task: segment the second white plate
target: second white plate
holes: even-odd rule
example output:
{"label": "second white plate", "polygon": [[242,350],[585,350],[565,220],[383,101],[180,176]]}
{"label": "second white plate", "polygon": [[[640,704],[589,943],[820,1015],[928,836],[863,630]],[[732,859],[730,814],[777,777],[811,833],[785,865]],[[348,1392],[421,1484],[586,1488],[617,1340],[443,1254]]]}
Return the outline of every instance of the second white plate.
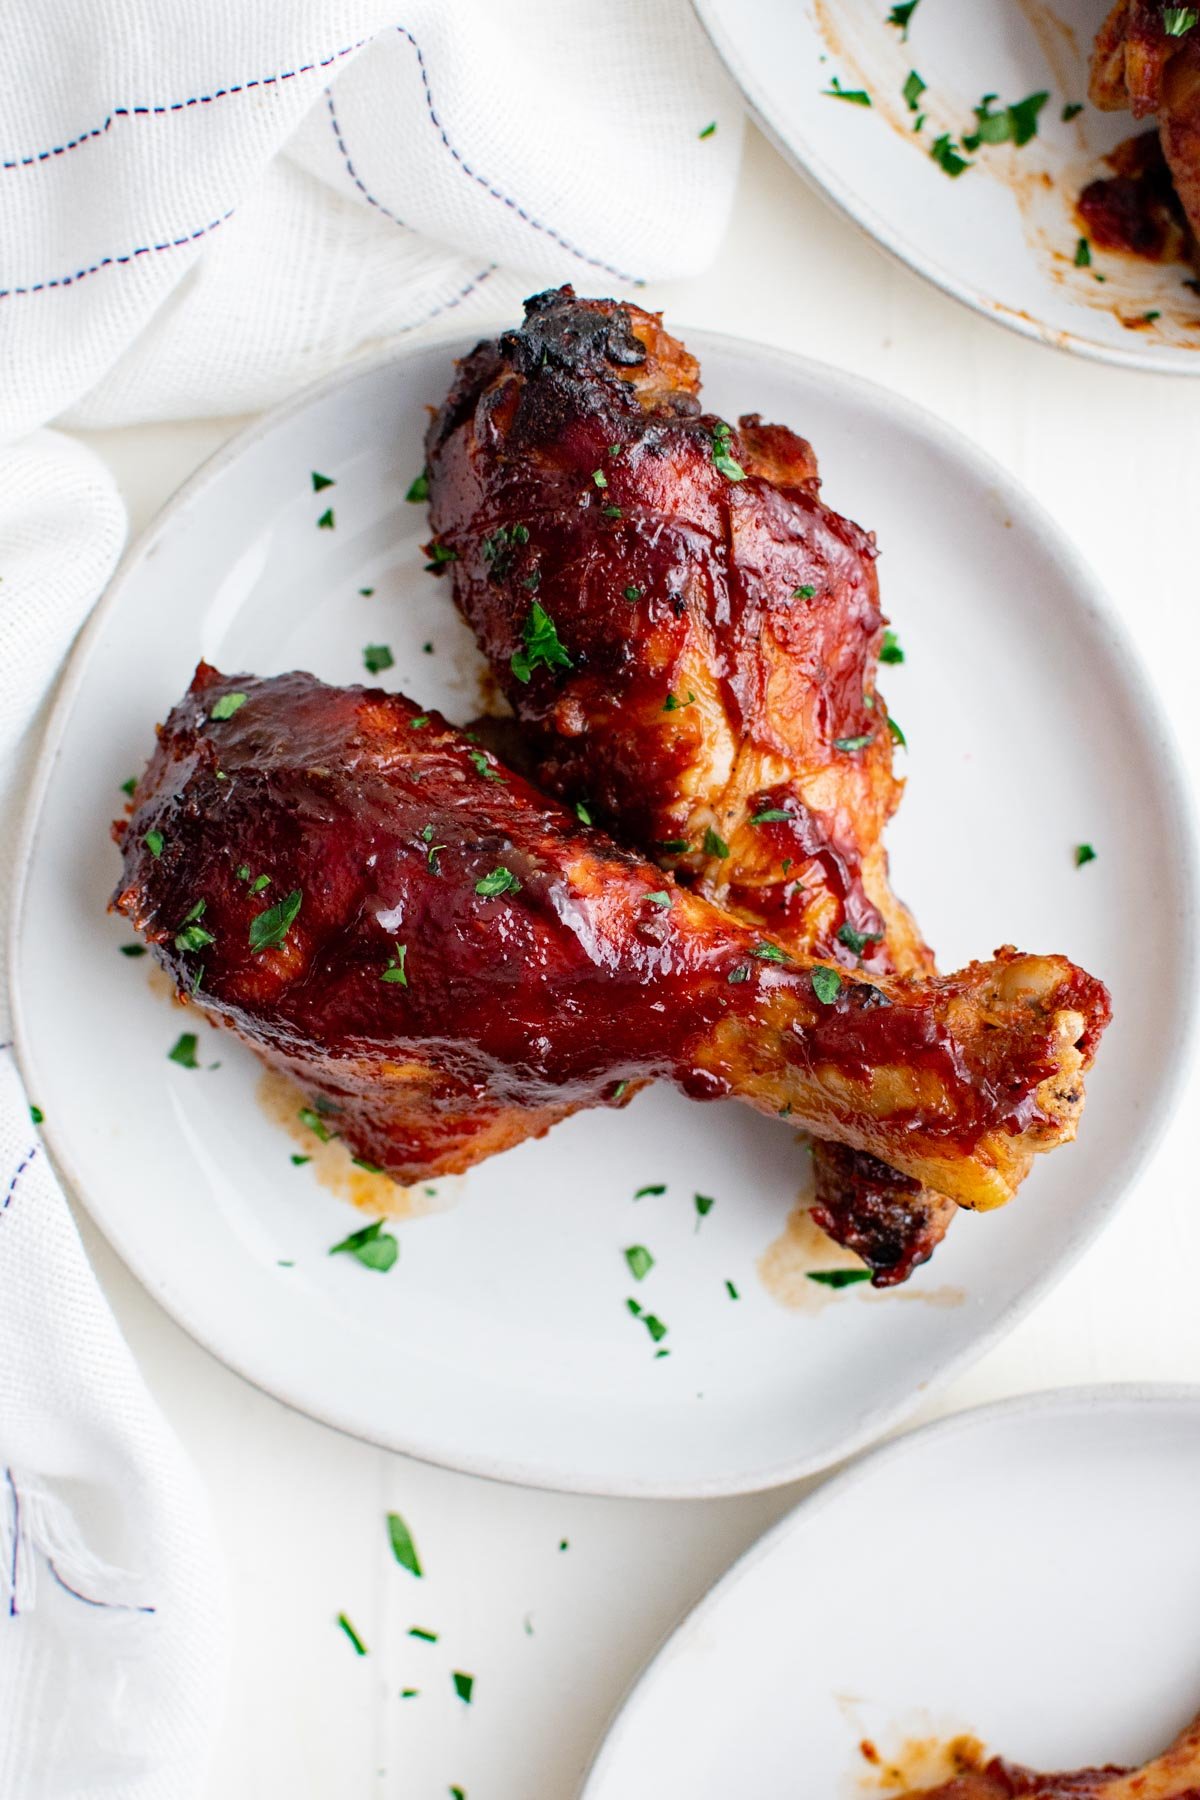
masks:
{"label": "second white plate", "polygon": [[[423,573],[424,512],[402,498],[420,463],[425,407],[445,393],[453,350],[424,347],[345,373],[254,426],[195,479],[132,553],[74,658],[39,769],[13,953],[19,1055],[53,1155],[124,1258],[171,1314],[226,1362],[288,1403],[364,1437],[450,1465],[525,1482],[619,1494],[700,1495],[760,1488],[826,1465],[877,1434],[1016,1319],[1109,1217],[1169,1105],[1193,994],[1194,878],[1172,751],[1125,640],[1099,602],[1095,581],[1024,492],[932,418],[822,366],[695,333],[710,403],[728,415],[755,408],[812,436],[831,501],[879,532],[883,592],[908,660],[886,671],[888,700],[908,733],[910,788],[892,836],[894,875],[948,969],[1005,942],[1070,954],[1111,983],[1115,1004],[1078,1143],[1044,1160],[1005,1214],[959,1220],[931,1266],[895,1295],[821,1290],[805,1277],[811,1248],[789,1222],[807,1166],[790,1130],[734,1104],[698,1106],[660,1088],[619,1114],[588,1114],[417,1199],[430,1212],[396,1226],[401,1258],[386,1276],[328,1250],[358,1224],[343,1195],[378,1208],[377,1177],[339,1168],[278,1096],[261,1103],[259,1065],[245,1048],[171,1004],[140,961],[119,954],[128,931],[104,911],[119,866],[107,824],[201,655],[230,672],[308,668],[330,681],[364,680],[363,646],[389,644],[395,659],[382,680],[463,721],[480,709],[480,662],[442,583]],[[624,1303],[632,1292],[668,1326],[665,1359]],[[621,1252],[645,1244],[656,1267],[635,1287]],[[186,1030],[199,1035],[197,1069],[167,1058]],[[1099,860],[1077,870],[1072,846],[1087,839]],[[694,1194],[716,1201],[699,1219]]]}

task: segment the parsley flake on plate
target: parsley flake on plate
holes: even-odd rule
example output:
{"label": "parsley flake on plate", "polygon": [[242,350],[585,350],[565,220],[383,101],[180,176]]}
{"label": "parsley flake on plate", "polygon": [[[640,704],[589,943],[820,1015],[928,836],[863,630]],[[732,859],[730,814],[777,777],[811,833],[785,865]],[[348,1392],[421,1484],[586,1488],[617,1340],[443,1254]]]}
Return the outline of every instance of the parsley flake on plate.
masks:
{"label": "parsley flake on plate", "polygon": [[394,1266],[399,1254],[399,1246],[395,1236],[384,1230],[385,1221],[381,1219],[351,1234],[330,1248],[328,1255],[351,1254],[366,1268],[379,1272],[386,1272]]}
{"label": "parsley flake on plate", "polygon": [[319,492],[335,484],[335,479],[313,470],[311,477],[313,492]]}
{"label": "parsley flake on plate", "polygon": [[902,664],[905,660],[905,654],[895,633],[890,629],[885,629],[879,656],[881,662],[891,665]]}
{"label": "parsley flake on plate", "polygon": [[429,488],[428,471],[423,469],[410,485],[405,496],[407,502],[417,504],[425,502],[429,495]]}
{"label": "parsley flake on plate", "polygon": [[[395,1561],[418,1579],[423,1577],[423,1571],[411,1533],[402,1516],[397,1512],[389,1511],[386,1516],[389,1541]],[[409,1635],[426,1637],[430,1641],[437,1641],[432,1635],[413,1629]]]}
{"label": "parsley flake on plate", "polygon": [[915,69],[910,71],[903,86],[902,93],[909,110],[915,113],[919,110],[919,102],[921,94],[926,91],[927,85]]}
{"label": "parsley flake on plate", "polygon": [[934,142],[930,149],[930,156],[947,175],[955,179],[974,165],[960,153],[950,134],[944,132]]}
{"label": "parsley flake on plate", "polygon": [[697,1216],[697,1222],[707,1216],[716,1203],[714,1197],[697,1193],[694,1196],[694,1205]]}
{"label": "parsley flake on plate", "polygon": [[656,1260],[644,1245],[631,1245],[622,1252],[629,1269],[635,1280],[642,1281],[653,1267]]}
{"label": "parsley flake on plate", "polygon": [[119,946],[120,953],[124,956],[131,958],[135,958],[143,956],[147,953],[145,946],[138,944],[128,944]]}
{"label": "parsley flake on plate", "polygon": [[408,987],[406,968],[407,945],[395,943],[393,953],[381,975],[381,980],[386,983]]}
{"label": "parsley flake on plate", "polygon": [[698,132],[698,138],[703,141],[710,138],[715,135],[717,129],[717,125],[716,121],[712,121]]}
{"label": "parsley flake on plate", "polygon": [[813,990],[817,998],[822,1004],[830,1005],[835,1003],[842,986],[841,975],[834,969],[824,965],[817,965],[812,968],[810,975]]}
{"label": "parsley flake on plate", "polygon": [[266,949],[281,947],[301,908],[303,897],[301,890],[293,890],[286,897],[256,916],[250,923],[248,939],[251,952],[260,953]]}
{"label": "parsley flake on plate", "polygon": [[312,1156],[303,1154],[292,1153],[290,1157],[290,1161],[292,1165],[297,1167],[306,1165],[312,1161]]}
{"label": "parsley flake on plate", "polygon": [[522,630],[523,646],[514,651],[510,659],[510,666],[515,677],[524,684],[528,682],[534,669],[540,666],[548,669],[573,667],[572,660],[561,643],[553,620],[539,602],[534,599]]}
{"label": "parsley flake on plate", "polygon": [[121,791],[131,798],[135,792],[137,781],[137,777],[130,777],[120,785]]}
{"label": "parsley flake on plate", "polygon": [[174,1045],[168,1053],[168,1059],[186,1069],[197,1069],[199,1065],[196,1054],[198,1045],[198,1039],[195,1033],[186,1032],[181,1034]]}
{"label": "parsley flake on plate", "polygon": [[1084,109],[1083,103],[1067,103],[1063,108],[1061,114],[1062,122],[1068,123],[1081,113]]}
{"label": "parsley flake on plate", "polygon": [[1018,102],[994,110],[992,104],[998,98],[993,94],[985,95],[979,106],[975,107],[976,129],[969,134],[964,134],[963,147],[972,152],[984,144],[993,145],[1009,141],[1019,149],[1037,135],[1039,114],[1049,97],[1047,92],[1039,91]]}
{"label": "parsley flake on plate", "polygon": [[359,1657],[367,1656],[367,1647],[344,1612],[339,1612],[336,1622],[348,1639]]}
{"label": "parsley flake on plate", "polygon": [[847,89],[842,86],[837,76],[832,76],[831,87],[820,91],[824,97],[831,97],[865,107],[870,107],[872,103],[869,95],[865,89]]}
{"label": "parsley flake on plate", "polygon": [[374,675],[384,671],[394,666],[394,657],[390,646],[381,644],[370,644],[364,647],[362,654],[364,666],[368,672]]}
{"label": "parsley flake on plate", "polygon": [[[423,1642],[434,1643],[439,1642],[439,1634],[423,1628],[411,1627],[406,1635]],[[393,1518],[396,1515],[388,1515]]]}
{"label": "parsley flake on plate", "polygon": [[729,1298],[736,1301],[740,1299],[740,1294],[735,1284],[731,1280],[725,1279],[725,1287]]}
{"label": "parsley flake on plate", "polygon": [[890,26],[898,28],[901,32],[902,40],[907,40],[909,24],[920,0],[900,0],[900,3],[892,5],[885,22]]}
{"label": "parsley flake on plate", "polygon": [[363,587],[358,590],[359,597],[373,597],[375,591],[374,587]]}
{"label": "parsley flake on plate", "polygon": [[1075,847],[1074,856],[1075,867],[1081,867],[1097,859],[1097,852],[1090,843],[1081,843]]}
{"label": "parsley flake on plate", "polygon": [[29,1105],[29,1112],[31,1120],[35,1125],[41,1125],[44,1121],[45,1116],[43,1110],[35,1104]]}
{"label": "parsley flake on plate", "polygon": [[334,509],[330,507],[317,519],[317,528],[331,530],[335,528],[335,516]]}
{"label": "parsley flake on plate", "polygon": [[644,1185],[634,1192],[633,1200],[639,1200],[644,1197],[659,1196],[667,1191],[666,1183]]}
{"label": "parsley flake on plate", "polygon": [[455,1669],[452,1673],[452,1681],[456,1695],[466,1704],[471,1704],[475,1679],[473,1675]]}
{"label": "parsley flake on plate", "polygon": [[475,886],[476,894],[486,898],[496,897],[509,892],[518,892],[522,886],[520,880],[506,867],[500,866],[480,879]]}
{"label": "parsley flake on plate", "polygon": [[865,1269],[834,1269],[807,1272],[808,1279],[819,1284],[838,1289],[870,1280],[870,1271]]}

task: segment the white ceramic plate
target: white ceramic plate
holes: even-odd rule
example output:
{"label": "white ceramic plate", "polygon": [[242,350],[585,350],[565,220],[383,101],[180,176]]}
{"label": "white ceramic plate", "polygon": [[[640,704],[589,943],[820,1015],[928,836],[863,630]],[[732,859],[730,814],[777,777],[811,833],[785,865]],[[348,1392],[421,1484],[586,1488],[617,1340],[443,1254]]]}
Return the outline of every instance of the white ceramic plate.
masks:
{"label": "white ceramic plate", "polygon": [[890,1444],[818,1490],[752,1548],[675,1633],[634,1688],[598,1757],[580,1800],[723,1800],[745,1793],[822,1800],[887,1793],[858,1747],[865,1738],[916,1776],[915,1741],[974,1735],[996,1753],[1044,1771],[1140,1762],[1161,1750],[1200,1708],[1200,1389],[1126,1386],[1045,1394],[961,1414]]}
{"label": "white ceramic plate", "polygon": [[[176,1035],[193,1024],[118,947],[129,932],[104,910],[118,867],[107,823],[201,654],[228,671],[309,668],[331,681],[362,679],[361,646],[387,642],[396,658],[384,681],[465,720],[479,707],[479,660],[441,582],[422,573],[423,511],[402,498],[420,464],[424,408],[446,389],[452,350],[426,347],[341,376],[256,425],[199,474],[130,556],[71,665],[41,765],[14,947],[19,1054],[54,1156],[124,1258],[166,1308],[219,1357],[292,1405],[365,1437],[451,1465],[527,1482],[609,1493],[701,1495],[765,1487],[827,1464],[875,1435],[1016,1319],[1110,1215],[1168,1106],[1193,993],[1191,931],[1196,889],[1172,752],[1128,646],[1101,604],[1096,583],[1025,494],[934,420],[849,377],[769,351],[691,333],[713,405],[792,421],[820,446],[830,500],[879,530],[885,596],[909,659],[888,673],[887,694],[910,738],[910,791],[893,836],[895,878],[950,968],[1005,941],[1072,954],[1111,983],[1116,1005],[1079,1143],[1045,1160],[1007,1214],[966,1219],[906,1292],[828,1294],[778,1254],[769,1292],[756,1270],[804,1185],[806,1159],[788,1130],[733,1103],[697,1106],[664,1089],[642,1094],[626,1112],[588,1114],[439,1188],[438,1211],[399,1226],[402,1257],[386,1277],[327,1250],[357,1223],[344,1202],[288,1157],[303,1150],[257,1100],[258,1063],[233,1040],[201,1024],[198,1071],[167,1060]],[[621,1250],[637,1242],[658,1260],[637,1294],[669,1327],[664,1360],[624,1304],[633,1289]],[[1099,860],[1077,871],[1071,846],[1092,840]],[[817,1309],[789,1309],[775,1295],[789,1285]],[[694,1192],[717,1201],[697,1230]],[[668,1192],[633,1201],[639,1186],[664,1183]],[[337,482],[314,495],[312,470]],[[332,503],[335,529],[315,524]]]}
{"label": "white ceramic plate", "polygon": [[[1191,269],[1096,250],[1090,267],[1074,266],[1082,226],[1073,209],[1084,184],[1101,173],[1103,153],[1139,129],[1129,114],[1101,114],[1089,106],[1069,122],[1061,120],[1065,104],[1085,102],[1089,49],[1110,0],[919,0],[906,40],[886,22],[891,0],[693,0],[699,15],[736,83],[779,148],[827,197],[882,245],[943,290],[1021,332],[1065,348],[1144,369],[1200,374],[1200,296],[1182,286]],[[952,179],[930,158],[929,145],[945,131],[959,144],[983,95],[993,93],[1009,103],[1048,90],[1036,138],[1018,150],[1007,145],[981,149],[969,170]],[[919,100],[927,121],[919,134],[901,90],[914,68],[927,85]],[[843,88],[869,93],[871,107],[824,97],[836,75]]]}

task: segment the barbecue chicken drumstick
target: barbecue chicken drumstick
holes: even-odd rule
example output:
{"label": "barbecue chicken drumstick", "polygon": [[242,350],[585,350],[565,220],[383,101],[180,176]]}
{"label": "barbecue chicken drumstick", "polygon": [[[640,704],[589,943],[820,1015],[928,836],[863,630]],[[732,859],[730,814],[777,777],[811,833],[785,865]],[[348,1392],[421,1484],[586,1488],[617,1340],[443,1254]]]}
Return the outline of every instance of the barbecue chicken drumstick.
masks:
{"label": "barbecue chicken drumstick", "polygon": [[114,902],[154,948],[181,991],[314,1095],[351,1151],[403,1182],[460,1170],[588,1105],[618,1102],[638,1081],[667,1078],[698,1099],[730,1095],[875,1155],[969,1206],[990,1207],[1009,1198],[1033,1155],[1071,1135],[1081,1098],[1081,1078],[1109,1012],[1104,986],[1063,959],[1001,951],[994,961],[915,987],[794,960],[772,940],[608,841],[440,719],[380,690],[327,687],[308,675],[229,679],[204,664],[166,722],[118,835],[125,864]]}
{"label": "barbecue chicken drumstick", "polygon": [[[744,418],[735,431],[698,407],[699,365],[651,314],[612,302],[578,300],[567,287],[529,301],[525,325],[467,357],[427,437],[434,567],[449,570],[455,597],[533,744],[538,782],[569,799],[707,897],[775,936],[793,952],[879,973],[929,976],[934,961],[912,918],[890,890],[882,834],[903,788],[892,772],[893,728],[874,681],[883,632],[871,537],[821,503],[814,452],[788,429]],[[879,1285],[905,1278],[943,1236],[954,1205],[871,1159],[817,1144],[817,1222],[873,1265]]]}

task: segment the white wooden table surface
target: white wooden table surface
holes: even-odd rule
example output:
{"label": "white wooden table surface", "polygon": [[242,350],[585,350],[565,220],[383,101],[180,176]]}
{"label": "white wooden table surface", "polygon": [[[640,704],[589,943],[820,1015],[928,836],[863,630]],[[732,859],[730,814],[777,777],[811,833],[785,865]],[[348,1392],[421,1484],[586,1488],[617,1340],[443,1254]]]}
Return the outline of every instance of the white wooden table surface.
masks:
{"label": "white wooden table surface", "polygon": [[[88,1249],[149,1382],[207,1481],[227,1555],[235,1609],[232,1687],[209,1790],[215,1800],[443,1800],[454,1783],[473,1800],[570,1800],[620,1695],[665,1632],[733,1559],[798,1497],[795,1489],[719,1503],[631,1503],[518,1491],[422,1466],[349,1440],[286,1410],[215,1363],[156,1307],[84,1218]],[[801,351],[887,384],[956,424],[1027,482],[1083,549],[1135,634],[1195,770],[1200,771],[1193,642],[1198,595],[1194,530],[1200,507],[1200,382],[1126,373],[1046,350],[973,315],[891,261],[830,210],[752,132],[733,227],[715,268],[702,278],[652,287],[642,303],[666,309],[670,324],[705,326]],[[1200,1378],[1200,1196],[1190,1138],[1200,1120],[1197,1078],[1119,1220],[1036,1313],[919,1417],[1030,1389],[1100,1380]],[[137,528],[238,422],[223,421],[87,434],[118,473]],[[417,1583],[391,1561],[381,1519],[389,1507],[404,1513],[418,1540],[427,1576]],[[371,1651],[357,1658],[333,1621],[345,1609]],[[477,1677],[470,1708],[454,1696],[453,1669]],[[1121,880],[1118,844],[1094,876]],[[413,1624],[439,1633],[436,1645],[407,1636]]]}

